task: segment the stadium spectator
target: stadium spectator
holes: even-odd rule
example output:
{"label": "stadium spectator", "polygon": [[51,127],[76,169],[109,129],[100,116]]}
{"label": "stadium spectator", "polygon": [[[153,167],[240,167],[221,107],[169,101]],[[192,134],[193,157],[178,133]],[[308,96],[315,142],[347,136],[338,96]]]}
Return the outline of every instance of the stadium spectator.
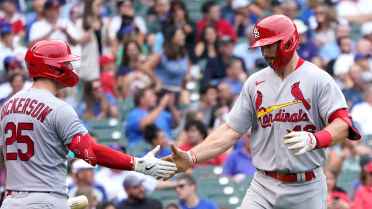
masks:
{"label": "stadium spectator", "polygon": [[247,133],[242,136],[243,147],[242,145],[242,147],[238,149],[233,151],[227,158],[224,164],[222,174],[227,175],[233,177],[237,175],[242,174],[245,176],[253,176],[256,171],[256,169],[252,164],[252,160],[250,147],[251,135],[251,131],[249,128],[248,133]]}
{"label": "stadium spectator", "polygon": [[104,202],[99,202],[101,203],[97,204],[96,209],[116,209],[115,205],[112,203],[108,201],[102,201]]}
{"label": "stadium spectator", "polygon": [[177,179],[177,183],[176,190],[181,208],[184,209],[217,209],[218,207],[216,203],[212,201],[207,199],[203,199],[199,198],[196,192],[197,188],[197,186],[196,182],[194,178],[188,175],[183,175]]}
{"label": "stadium spectator", "polygon": [[335,78],[335,80],[338,85],[340,89],[349,89],[353,85],[348,75],[349,68],[354,64],[354,55],[352,52],[352,41],[351,37],[347,36],[345,36],[337,39],[337,43],[339,46],[341,53],[336,59],[334,64],[333,67],[333,74]]}
{"label": "stadium spectator", "polygon": [[361,36],[366,39],[370,41],[372,44],[372,21],[368,21],[370,22],[366,22],[362,24],[361,29]]}
{"label": "stadium spectator", "polygon": [[[185,47],[188,53],[188,56],[192,64],[197,64],[197,58],[194,51],[195,43],[194,45],[195,37],[197,32],[197,28],[195,23],[190,21],[187,9],[185,3],[180,0],[176,0],[172,2],[171,1],[171,5],[169,13],[168,19],[164,27],[169,27],[169,25],[172,25],[178,28],[183,30],[185,35],[186,35],[185,42]],[[162,44],[164,42],[164,38],[163,36],[161,41],[157,40],[158,44]],[[154,51],[157,51],[156,47]],[[162,33],[157,33],[160,34]]]}
{"label": "stadium spectator", "polygon": [[[186,117],[184,121],[181,126],[182,127],[184,127],[184,124],[188,123],[188,121],[190,121],[194,120],[201,121],[203,124],[205,121],[204,116],[202,112],[198,110],[189,110],[186,115]],[[187,132],[184,130],[183,130],[179,133],[177,142],[178,146],[182,145],[186,143],[188,139]]]}
{"label": "stadium spectator", "polygon": [[211,84],[216,85],[222,78],[226,77],[225,71],[223,62],[224,63],[230,58],[234,57],[241,60],[243,67],[244,65],[243,69],[246,69],[244,63],[244,61],[240,58],[234,56],[233,53],[234,47],[234,43],[230,36],[223,36],[218,42],[218,53],[216,57],[210,58],[208,60],[206,68],[203,76],[202,83],[206,83],[210,82]]}
{"label": "stadium spectator", "polygon": [[161,202],[155,199],[150,198],[146,197],[144,188],[142,185],[142,180],[140,180],[135,176],[128,176],[124,181],[123,185],[125,190],[128,195],[128,199],[125,200],[116,206],[116,209],[150,209],[148,208],[155,209],[162,209],[162,205]]}
{"label": "stadium spectator", "polygon": [[364,186],[367,184],[368,168],[369,163],[372,162],[372,155],[371,153],[367,153],[360,156],[360,162],[359,162],[361,169],[361,171],[359,175],[359,178],[355,179],[352,181],[352,185],[349,192],[349,196],[353,201],[356,192],[359,188]]}
{"label": "stadium spectator", "polygon": [[217,44],[218,38],[218,34],[216,28],[212,25],[207,25],[203,30],[202,32],[200,41],[195,45],[195,55],[200,59],[204,59],[213,58],[217,56],[217,48],[218,48]]}
{"label": "stadium spectator", "polygon": [[81,196],[83,195],[87,197],[88,201],[88,206],[84,209],[95,209],[98,203],[95,193],[94,188],[90,186],[86,185],[82,186],[79,186],[76,192],[75,196]]}
{"label": "stadium spectator", "polygon": [[154,10],[153,13],[154,14],[156,15],[150,15],[153,17],[148,18],[147,24],[148,28],[148,33],[151,34],[156,34],[156,33],[161,31],[164,23],[165,23],[168,18],[169,14],[170,6],[170,0],[155,0],[155,4],[153,10]]}
{"label": "stadium spectator", "polygon": [[183,82],[188,83],[186,82],[190,79],[189,74],[189,58],[186,51],[185,46],[185,35],[183,31],[174,26],[168,26],[164,31],[164,36],[165,40],[163,44],[163,48],[159,51],[155,52],[145,64],[143,67],[144,71],[149,75],[152,80],[157,83],[155,90],[160,98],[167,93],[175,93],[176,97],[176,105],[178,108],[180,94],[182,90]]}
{"label": "stadium spectator", "polygon": [[234,43],[235,42],[237,41],[237,37],[231,25],[227,20],[223,19],[221,19],[221,13],[219,5],[217,3],[210,1],[207,2],[202,5],[203,19],[198,21],[196,24],[197,24],[198,32],[196,38],[196,42],[200,41],[201,34],[204,28],[208,25],[213,25],[217,29],[219,38],[220,38],[226,35],[231,37]]}
{"label": "stadium spectator", "polygon": [[[78,114],[78,115],[82,115],[80,114],[78,113],[81,113],[81,110],[78,109],[78,104],[75,98],[69,95],[67,92],[66,88],[59,90],[58,93],[56,95],[57,98],[69,104]],[[91,137],[93,138],[92,134]]]}
{"label": "stadium spectator", "polygon": [[360,171],[359,161],[360,155],[367,153],[372,151],[367,147],[364,147],[361,142],[363,142],[361,140],[355,141],[349,140],[345,140],[341,142],[339,146],[335,147],[331,152],[329,156],[328,165],[330,165],[338,174],[342,171]]}
{"label": "stadium spectator", "polygon": [[351,112],[351,116],[352,115],[355,122],[359,125],[361,133],[364,135],[371,135],[372,133],[372,129],[370,128],[372,125],[372,118],[368,117],[372,114],[372,84],[368,84],[364,90],[362,94],[362,97],[365,101],[361,103],[354,106]]}
{"label": "stadium spectator", "polygon": [[370,60],[369,60],[371,56],[370,54],[361,53],[357,53],[355,56],[354,60],[356,64],[357,64],[361,67],[364,72],[372,71],[372,70],[371,66],[372,67],[370,63]]}
{"label": "stadium spectator", "polygon": [[247,27],[245,33],[246,37],[246,41],[245,41],[234,46],[233,53],[234,56],[243,59],[246,70],[249,71],[253,70],[256,68],[255,64],[257,59],[262,59],[262,56],[260,48],[253,48],[249,50],[247,50],[249,47],[254,41],[254,35],[253,33],[254,25],[250,25],[252,26]]}
{"label": "stadium spectator", "polygon": [[[11,24],[9,22],[5,21],[1,21],[0,24],[0,37],[1,35],[0,44],[0,72],[5,69],[4,68],[4,59],[9,56],[12,56],[17,58],[17,60],[24,62],[24,57],[27,51],[27,48],[21,45],[15,44],[14,41],[14,35]],[[0,84],[5,81],[1,80]]]}
{"label": "stadium spectator", "polygon": [[11,79],[13,75],[18,74],[25,76],[24,77],[25,82],[22,89],[26,89],[30,87],[31,86],[33,82],[29,80],[26,79],[28,79],[26,75],[24,70],[21,65],[21,62],[19,61],[14,57],[7,57],[4,59],[5,73],[1,78],[0,93],[0,99],[3,99],[8,97],[12,92],[13,91],[12,86],[10,80]]}
{"label": "stadium spectator", "polygon": [[372,162],[369,162],[368,165],[366,179],[366,185],[358,189],[355,195],[353,209],[359,209],[372,208],[372,198],[371,200],[372,190],[371,188],[372,184]]}
{"label": "stadium spectator", "polygon": [[83,95],[86,108],[83,114],[83,120],[87,121],[95,119],[100,119],[108,117],[118,117],[118,109],[116,105],[116,101],[114,96],[110,94],[104,94],[101,83],[98,79],[94,81],[86,82],[84,85],[84,93]]}
{"label": "stadium spectator", "polygon": [[[270,2],[270,12],[274,15],[282,15],[283,13],[283,9],[281,4],[282,3],[278,1],[280,0],[274,0]],[[265,1],[267,0],[262,0]]]}
{"label": "stadium spectator", "polygon": [[44,5],[44,11],[43,11],[45,18],[35,22],[31,27],[29,35],[29,44],[30,46],[39,41],[47,39],[59,39],[64,41],[74,46],[74,45],[78,44],[78,37],[76,29],[70,20],[61,18],[59,10],[61,5],[60,1],[54,0],[47,0]]}
{"label": "stadium spectator", "polygon": [[81,64],[79,71],[79,76],[81,80],[86,81],[90,81],[98,79],[100,75],[99,60],[100,55],[105,54],[110,54],[109,46],[111,45],[111,40],[108,34],[108,25],[109,23],[107,18],[102,18],[101,13],[103,6],[102,0],[89,0],[85,2],[83,17],[77,21],[76,25],[76,29],[79,39],[78,41],[81,46],[81,53],[82,57]]}
{"label": "stadium spectator", "polygon": [[146,155],[149,151],[155,149],[159,144],[161,148],[156,154],[155,157],[158,158],[162,158],[172,154],[172,152],[169,148],[168,145],[168,141],[165,134],[163,130],[158,129],[156,125],[154,124],[150,124],[145,127],[144,132],[144,137],[147,143],[151,144],[151,146],[150,150],[146,150],[141,154],[138,156],[142,157]]}
{"label": "stadium spectator", "polygon": [[241,60],[234,58],[229,58],[224,64],[224,65],[226,76],[222,81],[228,84],[231,90],[231,93],[237,98],[239,95],[247,78],[246,72],[245,74],[244,71]]}
{"label": "stadium spectator", "polygon": [[0,22],[5,21],[7,21],[11,23],[12,29],[14,34],[24,38],[26,34],[25,32],[26,20],[24,14],[18,12],[17,9],[17,0],[3,0],[1,6],[2,10],[0,12]]}
{"label": "stadium spectator", "polygon": [[[133,6],[132,0],[120,0],[122,1],[117,1],[117,5],[118,15],[115,16],[111,18],[110,23],[109,29],[109,33],[111,40],[115,40],[117,36],[117,34],[122,27],[123,20],[125,22],[127,18],[130,19],[133,17],[133,20],[136,26],[142,34],[146,34],[147,32],[147,28],[145,20],[141,16],[135,15],[135,12]],[[124,24],[128,24],[129,23],[124,23]]]}
{"label": "stadium spectator", "polygon": [[362,71],[361,67],[359,65],[353,64],[349,69],[349,73],[348,71],[349,76],[353,83],[353,86],[350,88],[344,91],[344,95],[349,107],[351,107],[353,103],[354,103],[361,97],[362,91],[362,83],[359,82],[361,77]]}
{"label": "stadium spectator", "polygon": [[314,39],[315,43],[318,47],[322,47],[324,45],[328,43],[330,43],[336,40],[332,23],[333,23],[331,15],[330,8],[326,6],[322,5],[315,8],[315,18],[317,23],[317,27],[314,30]]}
{"label": "stadium spectator", "polygon": [[[175,127],[179,124],[180,118],[179,112],[175,106],[174,102],[175,96],[166,94],[160,100],[158,105],[157,102],[157,97],[155,93],[152,89],[148,88],[144,88],[137,91],[134,97],[135,108],[129,113],[127,117],[126,132],[127,137],[129,141],[128,145],[129,149],[133,149],[135,145],[139,142],[144,140],[143,131],[147,125],[151,124],[155,124],[158,128],[164,131],[168,140],[172,139],[170,130]],[[168,107],[171,112],[164,109]]]}
{"label": "stadium spectator", "polygon": [[11,92],[6,98],[0,99],[0,105],[4,104],[6,102],[17,93],[23,89],[25,81],[24,75],[20,74],[15,74],[11,76],[9,82],[11,86],[12,90],[12,94]]}
{"label": "stadium spectator", "polygon": [[350,30],[349,26],[345,25],[338,24],[335,29],[335,39],[334,41],[324,45],[321,49],[320,47],[320,53],[321,57],[323,60],[323,66],[326,66],[328,62],[337,58],[341,53],[341,52],[336,40],[337,40],[341,37],[348,36],[350,36]]}
{"label": "stadium spectator", "polygon": [[299,6],[296,1],[292,0],[287,0],[289,1],[284,1],[282,4],[283,15],[285,15],[293,20],[297,19],[298,18],[299,10]]}
{"label": "stadium spectator", "polygon": [[251,11],[252,6],[255,10],[256,8],[256,13],[260,13],[257,16],[261,17],[263,14],[262,10],[258,7],[254,7],[254,3],[253,5],[250,0],[233,0],[232,3],[232,9],[235,10],[235,15],[230,21],[232,25],[234,30],[238,37],[242,37],[245,36],[245,32],[247,28],[248,27],[257,23],[258,21],[256,15],[252,14]]}
{"label": "stadium spectator", "polygon": [[204,123],[207,127],[211,127],[213,124],[212,118],[214,113],[213,110],[217,103],[217,93],[216,88],[211,85],[207,84],[202,84],[199,89],[200,99],[199,101],[193,103],[189,106],[189,110],[196,110],[201,111],[204,117]]}
{"label": "stadium spectator", "polygon": [[226,6],[223,8],[221,8],[221,17],[224,19],[229,20],[233,19],[234,15],[235,15],[235,11],[233,10],[231,6],[232,6],[232,1],[234,0],[225,0],[226,2]]}
{"label": "stadium spectator", "polygon": [[78,5],[77,5],[73,7],[72,8],[70,12],[69,18],[74,25],[76,25],[77,22],[80,17],[79,14],[80,9]]}
{"label": "stadium spectator", "polygon": [[335,8],[339,19],[343,19],[347,21],[348,23],[353,24],[361,24],[367,21],[371,21],[372,19],[372,2],[368,0],[343,0],[345,1],[340,1]]}
{"label": "stadium spectator", "polygon": [[168,203],[165,207],[165,209],[182,209],[180,205],[178,203],[170,202],[172,203]]}
{"label": "stadium spectator", "polygon": [[317,7],[323,5],[323,2],[324,4],[325,0],[308,0],[307,3],[307,7],[305,7],[300,19],[303,20],[306,25],[312,30],[313,30],[317,27],[317,23],[315,15],[315,11]]}
{"label": "stadium spectator", "polygon": [[119,97],[120,98],[125,98],[134,94],[140,89],[142,89],[150,86],[151,84],[151,80],[149,76],[143,72],[143,66],[146,62],[147,61],[147,57],[145,54],[141,53],[142,54],[138,54],[134,57],[133,62],[134,62],[132,66],[133,71],[132,71],[128,73],[123,76],[118,76],[117,79],[117,86],[116,86]]}
{"label": "stadium spectator", "polygon": [[76,182],[72,184],[68,185],[69,195],[71,197],[75,197],[79,188],[85,186],[89,186],[93,187],[95,196],[99,203],[103,200],[107,200],[107,195],[105,190],[103,186],[100,184],[95,183],[95,179],[94,178],[95,174],[94,171],[94,167],[87,163],[83,160],[81,159],[77,159],[79,160],[74,161],[72,165],[72,169],[74,174],[76,178]]}
{"label": "stadium spectator", "polygon": [[367,54],[371,54],[372,48],[372,42],[365,38],[361,38],[357,41],[356,46],[355,52],[356,54],[360,53]]}
{"label": "stadium spectator", "polygon": [[220,82],[216,87],[217,91],[217,104],[220,106],[226,106],[231,107],[233,100],[234,99],[231,93],[231,89],[229,85],[228,84],[224,82]]}
{"label": "stadium spectator", "polygon": [[306,61],[311,62],[318,66],[318,67],[322,67],[322,63],[320,58],[319,55],[319,51],[317,46],[310,40],[309,41],[307,33],[308,31],[308,27],[306,26],[302,20],[296,19],[294,20],[293,20],[297,28],[298,33],[299,35],[300,43],[297,47],[296,50],[300,57]]}
{"label": "stadium spectator", "polygon": [[371,83],[372,83],[372,72],[368,71],[364,72],[362,70],[362,74],[361,74],[359,79],[358,82],[361,87],[362,94],[361,94],[359,98],[355,100],[350,108],[352,110],[355,106],[364,102],[365,102],[364,96],[363,93],[368,85]]}
{"label": "stadium spectator", "polygon": [[71,12],[75,6],[79,8],[78,13],[78,17],[82,17],[84,12],[85,2],[85,0],[68,0],[66,1],[64,0],[60,2],[66,3],[62,6],[62,8],[61,13],[62,11],[61,17],[67,19],[70,17]]}
{"label": "stadium spectator", "polygon": [[[185,144],[179,146],[179,150],[180,149],[184,151],[188,151],[195,146],[199,144],[207,137],[208,133],[206,126],[200,121],[189,121],[185,126],[185,130],[187,133],[188,139]],[[214,158],[201,163],[199,163],[192,167],[193,168],[213,165],[214,166],[222,165],[224,162],[226,158],[226,154],[224,153]]]}
{"label": "stadium spectator", "polygon": [[103,92],[106,94],[110,94],[113,96],[118,95],[118,93],[116,93],[114,88],[116,84],[115,77],[116,70],[115,59],[116,61],[115,57],[106,55],[104,55],[100,57],[99,61],[102,72],[99,80],[101,81]]}
{"label": "stadium spectator", "polygon": [[122,56],[121,56],[119,61],[118,58],[116,64],[120,63],[117,73],[117,82],[119,82],[119,80],[118,80],[121,76],[125,76],[128,73],[132,71],[135,63],[135,58],[141,51],[140,45],[135,41],[134,40],[130,40],[130,41],[125,42]]}
{"label": "stadium spectator", "polygon": [[43,9],[46,0],[34,0],[32,3],[32,9],[34,10],[26,14],[26,24],[27,22],[26,29],[26,40],[29,40],[29,34],[32,24],[44,18]]}
{"label": "stadium spectator", "polygon": [[329,166],[324,166],[323,169],[324,173],[326,177],[327,189],[327,209],[349,209],[350,207],[350,201],[348,196],[347,193],[337,186],[337,172],[334,170]]}

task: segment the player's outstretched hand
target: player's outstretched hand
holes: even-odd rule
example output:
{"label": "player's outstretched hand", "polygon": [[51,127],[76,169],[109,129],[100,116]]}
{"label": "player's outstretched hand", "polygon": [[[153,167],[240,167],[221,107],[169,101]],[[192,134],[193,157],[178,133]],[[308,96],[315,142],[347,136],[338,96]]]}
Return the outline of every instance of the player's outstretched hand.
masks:
{"label": "player's outstretched hand", "polygon": [[[173,177],[175,174],[187,171],[193,164],[193,159],[192,154],[189,150],[189,152],[186,152],[178,148],[173,144],[171,144],[171,149],[173,153],[173,154],[160,159],[162,160],[175,163],[177,167],[177,169],[175,173],[165,177],[163,177],[163,181],[165,181]],[[155,178],[158,180],[162,178],[160,177]]]}
{"label": "player's outstretched hand", "polygon": [[288,134],[284,136],[284,139],[288,139],[284,141],[284,145],[285,144],[297,143],[293,145],[288,147],[289,150],[300,149],[299,151],[293,154],[297,156],[306,153],[304,152],[309,152],[315,148],[317,144],[317,142],[316,138],[312,133],[303,131],[298,131],[300,132],[289,130],[291,129],[287,129]]}
{"label": "player's outstretched hand", "polygon": [[158,145],[157,147],[148,153],[148,154],[141,158],[136,158],[135,167],[134,171],[147,175],[151,175],[159,177],[165,177],[174,174],[177,169],[175,164],[174,163],[165,161],[155,158],[155,154],[160,150],[160,146]]}

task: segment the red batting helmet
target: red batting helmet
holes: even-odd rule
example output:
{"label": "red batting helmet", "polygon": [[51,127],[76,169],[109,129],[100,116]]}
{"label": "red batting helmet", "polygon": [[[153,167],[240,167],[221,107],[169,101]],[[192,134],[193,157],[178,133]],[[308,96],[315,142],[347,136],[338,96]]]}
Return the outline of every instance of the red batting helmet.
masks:
{"label": "red batting helmet", "polygon": [[[39,77],[43,77],[51,79],[56,81],[66,86],[71,87],[75,86],[79,81],[79,77],[70,69],[63,63],[82,59],[80,58],[82,57],[71,54],[71,51],[67,43],[61,40],[44,40],[36,43],[31,46],[27,52],[25,58],[26,65],[29,73],[29,78]],[[59,74],[55,71],[58,70],[63,73]]]}
{"label": "red batting helmet", "polygon": [[[272,69],[281,69],[285,67],[289,62],[293,56],[294,53],[299,42],[299,38],[296,26],[292,20],[286,16],[282,15],[273,15],[263,19],[255,25],[253,32],[254,33],[255,41],[249,48],[259,47],[271,44],[280,41],[278,53],[275,58],[272,64]],[[288,49],[285,48],[288,43],[289,43]]]}

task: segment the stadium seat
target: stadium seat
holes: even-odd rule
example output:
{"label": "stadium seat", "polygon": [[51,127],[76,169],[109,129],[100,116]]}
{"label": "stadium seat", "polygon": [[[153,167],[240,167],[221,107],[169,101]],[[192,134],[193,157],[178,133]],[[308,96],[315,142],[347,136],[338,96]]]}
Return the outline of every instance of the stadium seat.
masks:
{"label": "stadium seat", "polygon": [[155,190],[155,191],[151,193],[147,193],[147,195],[148,197],[157,199],[161,201],[167,201],[174,200],[178,200],[177,194],[175,190],[173,189],[167,189],[165,190]]}
{"label": "stadium seat", "polygon": [[239,185],[239,190],[241,194],[242,197],[244,197],[247,191],[251,184],[253,177],[254,176],[249,176],[251,177],[246,177]]}
{"label": "stadium seat", "polygon": [[364,137],[366,137],[367,147],[368,145],[371,149],[372,147],[372,135],[367,135]]}
{"label": "stadium seat", "polygon": [[150,148],[151,150],[151,145],[148,143],[144,141],[142,141],[138,143],[133,150],[128,150],[128,153],[133,156],[136,157],[141,157],[138,155],[140,155],[144,152],[149,150]]}
{"label": "stadium seat", "polygon": [[351,32],[351,36],[353,40],[353,41],[357,41],[361,36],[361,25],[353,24],[350,25]]}
{"label": "stadium seat", "polygon": [[133,96],[129,96],[123,101],[118,103],[119,116],[119,120],[124,121],[125,121],[126,118],[128,113],[134,108],[134,98]]}
{"label": "stadium seat", "polygon": [[346,191],[348,191],[350,188],[353,180],[359,177],[360,171],[355,171],[345,170],[347,171],[342,171],[338,176],[338,181],[337,179],[338,185],[339,187]]}
{"label": "stadium seat", "polygon": [[214,177],[218,177],[222,172],[222,167],[218,166],[209,166],[207,167],[195,168],[192,173],[191,175],[195,178],[197,179],[199,178]]}
{"label": "stadium seat", "polygon": [[220,207],[222,206],[226,206],[232,209],[236,209],[240,208],[241,202],[242,202],[242,198],[238,196],[223,196],[225,197],[221,197],[211,198],[211,200],[217,203]]}

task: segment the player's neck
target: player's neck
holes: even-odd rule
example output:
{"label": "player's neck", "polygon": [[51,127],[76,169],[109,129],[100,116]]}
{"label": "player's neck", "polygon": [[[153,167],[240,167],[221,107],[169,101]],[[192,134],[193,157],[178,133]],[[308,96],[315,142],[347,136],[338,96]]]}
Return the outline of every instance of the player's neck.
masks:
{"label": "player's neck", "polygon": [[283,80],[291,73],[294,71],[298,63],[300,58],[299,57],[297,53],[298,52],[295,52],[292,58],[285,68],[277,70],[275,70],[275,73]]}
{"label": "player's neck", "polygon": [[54,95],[56,95],[60,89],[58,89],[54,82],[52,80],[48,79],[40,78],[40,80],[35,81],[31,87],[31,88],[38,89],[42,89],[46,90],[50,92]]}

